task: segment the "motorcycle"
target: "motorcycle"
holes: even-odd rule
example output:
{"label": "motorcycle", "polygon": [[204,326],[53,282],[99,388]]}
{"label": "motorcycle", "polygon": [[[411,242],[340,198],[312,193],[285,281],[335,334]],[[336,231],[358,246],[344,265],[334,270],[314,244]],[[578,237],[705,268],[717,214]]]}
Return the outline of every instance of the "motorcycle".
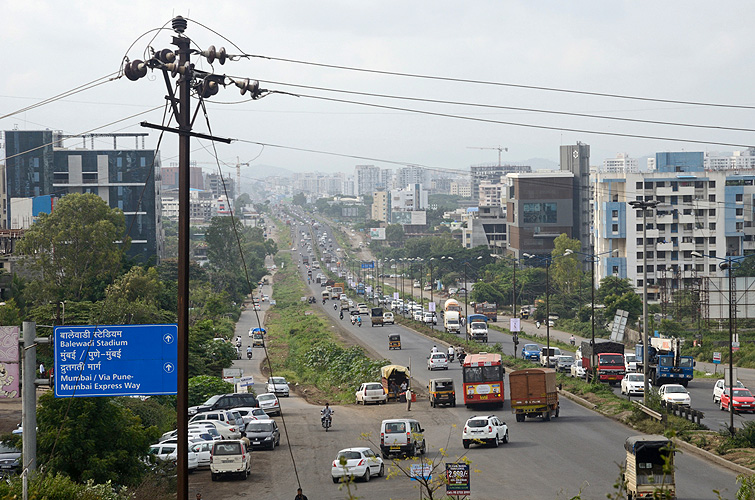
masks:
{"label": "motorcycle", "polygon": [[252,359],[253,354],[252,351],[247,351],[247,359]]}
{"label": "motorcycle", "polygon": [[460,365],[463,365],[464,360],[466,356],[466,352],[462,352],[458,354],[458,360]]}
{"label": "motorcycle", "polygon": [[449,353],[448,356],[448,360],[449,362],[453,362],[454,360],[454,355],[455,357],[454,353]]}
{"label": "motorcycle", "polygon": [[352,314],[351,319],[351,324],[354,325],[356,324],[356,319]]}
{"label": "motorcycle", "polygon": [[332,424],[332,413],[335,413],[332,410],[331,415],[325,416],[323,415],[321,418],[321,422],[322,426],[326,431],[326,433],[331,426]]}
{"label": "motorcycle", "polygon": [[362,324],[362,322],[361,317],[358,317],[357,319],[357,323],[360,328]]}

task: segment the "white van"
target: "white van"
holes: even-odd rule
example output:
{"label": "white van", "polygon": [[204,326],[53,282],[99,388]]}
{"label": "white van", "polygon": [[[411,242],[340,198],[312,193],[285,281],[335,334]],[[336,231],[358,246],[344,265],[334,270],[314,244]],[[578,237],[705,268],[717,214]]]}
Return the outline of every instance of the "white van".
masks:
{"label": "white van", "polygon": [[426,452],[426,445],[424,437],[424,430],[420,425],[418,421],[413,419],[392,419],[388,420],[383,420],[381,424],[380,441],[381,452],[384,458],[388,458],[392,454],[417,456]]}
{"label": "white van", "polygon": [[229,474],[233,475],[236,474],[241,475],[244,480],[251,474],[251,452],[242,440],[221,440],[213,443],[210,459],[210,468],[212,481],[216,481],[220,475]]}

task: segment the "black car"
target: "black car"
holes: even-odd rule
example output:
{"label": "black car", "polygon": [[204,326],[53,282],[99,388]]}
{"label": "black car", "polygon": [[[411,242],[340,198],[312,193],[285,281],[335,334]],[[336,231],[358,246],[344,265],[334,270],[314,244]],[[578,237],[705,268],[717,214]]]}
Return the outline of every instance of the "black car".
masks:
{"label": "black car", "polygon": [[259,405],[254,395],[249,393],[235,393],[229,394],[216,395],[211,397],[201,405],[188,408],[190,416],[202,412],[214,410],[225,410],[240,407],[258,407]]}
{"label": "black car", "polygon": [[272,450],[280,443],[280,434],[276,421],[270,420],[253,421],[248,423],[245,431],[246,437],[250,442],[251,448],[264,448]]}
{"label": "black car", "polygon": [[10,473],[18,473],[20,470],[20,466],[21,450],[0,442],[0,475],[4,475]]}

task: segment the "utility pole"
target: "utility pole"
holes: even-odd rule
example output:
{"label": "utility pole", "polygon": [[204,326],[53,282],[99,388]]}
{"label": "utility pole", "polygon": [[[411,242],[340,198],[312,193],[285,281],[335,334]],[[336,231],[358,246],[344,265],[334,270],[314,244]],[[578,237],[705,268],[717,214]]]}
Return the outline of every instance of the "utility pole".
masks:
{"label": "utility pole", "polygon": [[[231,139],[217,137],[192,131],[191,92],[195,90],[200,100],[194,114],[200,110],[201,100],[216,95],[220,87],[226,85],[227,76],[216,75],[195,69],[190,58],[193,52],[206,58],[210,64],[217,60],[221,65],[235,56],[228,56],[224,48],[217,50],[212,46],[203,52],[191,51],[191,41],[184,33],[187,27],[187,20],[178,15],[171,22],[175,34],[171,43],[178,48],[175,52],[165,49],[153,53],[153,57],[146,61],[124,61],[124,75],[133,82],[147,75],[147,69],[161,70],[167,87],[167,97],[178,124],[178,129],[142,122],[141,126],[179,135],[179,209],[177,313],[178,335],[176,341],[178,351],[176,375],[177,379],[177,500],[188,500],[188,381],[189,287],[190,169],[190,137],[196,137],[230,144]],[[257,81],[228,79],[240,89],[242,95],[248,91],[252,100],[260,97],[261,91]],[[178,98],[174,93],[170,78],[178,76]],[[179,63],[175,62],[177,53]]]}

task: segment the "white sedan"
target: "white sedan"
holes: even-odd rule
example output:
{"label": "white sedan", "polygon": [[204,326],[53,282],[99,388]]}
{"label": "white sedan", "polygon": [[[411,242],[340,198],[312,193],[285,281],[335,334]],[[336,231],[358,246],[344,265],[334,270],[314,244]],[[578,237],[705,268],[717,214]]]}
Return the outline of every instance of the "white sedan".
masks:
{"label": "white sedan", "polygon": [[349,448],[339,451],[336,458],[332,463],[331,470],[331,476],[334,483],[337,483],[343,479],[347,481],[351,479],[362,478],[366,483],[373,476],[384,477],[385,470],[382,458],[377,454],[373,452],[370,448],[359,447],[357,448]]}
{"label": "white sedan", "polygon": [[264,393],[257,396],[259,407],[269,414],[274,415],[280,415],[281,411],[279,402],[277,396],[273,393]]}
{"label": "white sedan", "polygon": [[431,354],[428,358],[427,365],[427,369],[431,371],[438,369],[448,369],[448,359],[446,353],[437,352]]}
{"label": "white sedan", "polygon": [[365,404],[368,402],[373,402],[377,404],[385,404],[387,401],[387,395],[381,383],[362,383],[359,389],[356,393],[356,404]]}
{"label": "white sedan", "polygon": [[577,359],[572,365],[570,371],[570,376],[578,378],[585,378],[585,370],[582,365],[582,359]]}
{"label": "white sedan", "polygon": [[691,399],[687,389],[680,384],[664,384],[659,389],[659,395],[663,401],[674,403],[681,405],[690,406],[691,404]]}
{"label": "white sedan", "polygon": [[630,395],[637,394],[642,395],[644,392],[644,377],[642,373],[627,373],[621,382],[621,394],[625,394]]}

